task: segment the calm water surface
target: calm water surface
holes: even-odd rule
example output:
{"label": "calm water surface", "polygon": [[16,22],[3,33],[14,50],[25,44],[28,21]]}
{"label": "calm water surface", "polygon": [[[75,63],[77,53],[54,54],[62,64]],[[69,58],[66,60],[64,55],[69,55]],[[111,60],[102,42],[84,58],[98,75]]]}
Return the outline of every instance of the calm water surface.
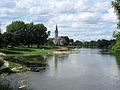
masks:
{"label": "calm water surface", "polygon": [[48,57],[47,61],[49,66],[44,71],[38,72],[27,72],[23,74],[29,77],[29,82],[30,86],[36,90],[120,90],[120,62],[120,54],[115,57],[116,56],[105,54],[101,54],[97,53],[101,50],[97,49],[80,49],[80,50],[73,52],[75,53],[59,55],[54,55],[50,57]]}

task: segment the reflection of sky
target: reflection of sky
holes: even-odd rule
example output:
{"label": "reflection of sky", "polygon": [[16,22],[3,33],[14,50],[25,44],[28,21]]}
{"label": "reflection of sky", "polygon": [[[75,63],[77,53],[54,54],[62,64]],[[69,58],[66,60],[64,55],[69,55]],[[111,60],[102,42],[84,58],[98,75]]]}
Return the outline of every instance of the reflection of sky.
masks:
{"label": "reflection of sky", "polygon": [[[92,50],[82,49],[84,50],[79,52],[81,53],[77,54],[70,54],[68,58],[67,59],[65,58],[66,59],[62,58],[65,56],[62,57],[62,55],[54,56],[54,58],[52,62],[51,69],[53,71],[50,71],[52,76],[54,76],[54,75],[60,78],[65,78],[78,77],[82,75],[89,75],[90,73],[92,74],[93,72],[98,75],[99,74],[101,73],[102,76],[102,74],[106,76],[107,75],[112,74],[109,76],[113,75],[117,75],[117,69],[114,56],[106,55],[97,54],[97,52],[100,50]],[[87,52],[87,54],[84,53]],[[64,60],[61,60],[62,59]]]}

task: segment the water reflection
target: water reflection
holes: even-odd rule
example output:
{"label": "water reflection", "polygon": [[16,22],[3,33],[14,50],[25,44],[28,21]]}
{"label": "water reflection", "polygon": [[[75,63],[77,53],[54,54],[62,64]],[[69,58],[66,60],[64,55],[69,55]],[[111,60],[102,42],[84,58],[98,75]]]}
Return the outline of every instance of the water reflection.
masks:
{"label": "water reflection", "polygon": [[[99,53],[96,53],[100,51],[99,49],[81,49],[80,48],[79,53],[63,54],[54,54],[53,56],[47,57],[48,68],[46,68],[44,72],[38,73],[40,72],[26,72],[26,75],[28,75],[30,80],[30,85],[34,87],[35,89],[33,90],[120,90],[120,75],[118,71],[119,71],[120,69],[120,54],[116,54],[116,60],[115,62],[115,57],[111,55],[103,55]],[[119,67],[119,70],[118,69]]]}
{"label": "water reflection", "polygon": [[64,60],[66,60],[69,56],[69,54],[54,54],[53,58],[54,56],[54,61],[53,59],[54,62],[55,72],[57,72],[58,64]]}
{"label": "water reflection", "polygon": [[120,70],[120,52],[117,52],[115,55],[117,65],[119,70]]}

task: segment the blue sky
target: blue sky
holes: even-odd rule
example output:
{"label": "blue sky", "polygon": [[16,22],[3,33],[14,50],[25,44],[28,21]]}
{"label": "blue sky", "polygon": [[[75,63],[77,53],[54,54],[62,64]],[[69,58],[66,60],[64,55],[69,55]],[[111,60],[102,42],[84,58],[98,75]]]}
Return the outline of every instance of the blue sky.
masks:
{"label": "blue sky", "polygon": [[60,37],[62,35],[67,35],[71,38],[73,38],[76,40],[94,40],[101,39],[106,38],[104,39],[109,39],[113,38],[112,35],[113,31],[117,30],[116,28],[117,20],[115,12],[114,14],[114,9],[112,8],[111,3],[112,0],[0,0],[0,20],[2,31],[5,31],[5,26],[12,22],[13,21],[19,20],[27,22],[43,23],[52,33],[51,32],[51,37],[55,36],[54,35],[55,26],[56,24],[58,25],[59,33]]}

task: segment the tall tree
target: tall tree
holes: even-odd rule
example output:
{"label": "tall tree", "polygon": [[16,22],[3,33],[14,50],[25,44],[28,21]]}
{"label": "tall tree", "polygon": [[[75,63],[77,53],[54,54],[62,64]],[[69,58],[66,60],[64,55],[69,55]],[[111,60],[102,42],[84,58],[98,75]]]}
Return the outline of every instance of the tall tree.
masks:
{"label": "tall tree", "polygon": [[22,21],[15,21],[13,22],[7,26],[7,32],[12,34],[13,38],[12,36],[12,42],[13,40],[12,46],[14,46],[18,45],[22,42],[24,41],[25,43],[24,38],[25,40],[24,30],[25,32],[25,23]]}
{"label": "tall tree", "polygon": [[[120,0],[116,0],[112,2],[112,6],[113,6],[117,16],[118,20],[117,28],[120,29]],[[112,48],[115,49],[120,49],[120,32],[119,32],[114,35],[116,39],[116,43],[114,47]]]}
{"label": "tall tree", "polygon": [[25,39],[24,44],[27,44],[29,48],[31,44],[31,48],[32,46],[33,38],[32,40],[33,36],[33,32],[34,28],[33,25],[34,27],[33,23],[27,23],[26,25],[24,35],[25,33]]}
{"label": "tall tree", "polygon": [[38,49],[40,45],[44,45],[47,41],[48,34],[46,33],[47,29],[43,24],[37,24],[35,25],[34,26],[33,36],[34,38],[34,42],[35,44],[36,42]]}

